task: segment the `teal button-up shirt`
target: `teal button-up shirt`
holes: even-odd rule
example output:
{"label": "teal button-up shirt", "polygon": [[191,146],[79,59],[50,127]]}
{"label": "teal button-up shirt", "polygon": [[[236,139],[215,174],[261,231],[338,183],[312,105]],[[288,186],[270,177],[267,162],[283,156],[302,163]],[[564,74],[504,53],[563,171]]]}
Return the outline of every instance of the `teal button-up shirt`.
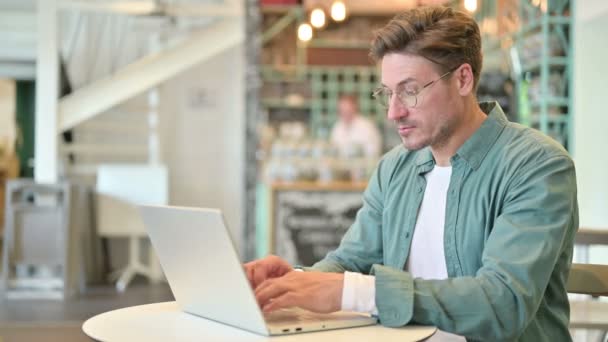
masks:
{"label": "teal button-up shirt", "polygon": [[385,326],[396,327],[411,323],[433,325],[442,330],[464,336],[471,340],[496,341],[567,341],[571,339],[568,331],[569,311],[566,284],[572,257],[574,235],[578,225],[575,170],[572,160],[559,144],[537,131],[508,121],[497,103],[484,103],[480,105],[488,116],[480,128],[465,142],[451,159],[452,171],[445,210],[444,245],[448,279],[442,280],[415,279],[404,270],[418,213],[426,186],[424,174],[433,169],[435,163],[429,148],[410,152],[400,145],[384,156],[374,173],[364,194],[364,204],[337,250],[313,266],[313,270],[333,272],[351,271],[375,275],[376,299],[380,322]]}

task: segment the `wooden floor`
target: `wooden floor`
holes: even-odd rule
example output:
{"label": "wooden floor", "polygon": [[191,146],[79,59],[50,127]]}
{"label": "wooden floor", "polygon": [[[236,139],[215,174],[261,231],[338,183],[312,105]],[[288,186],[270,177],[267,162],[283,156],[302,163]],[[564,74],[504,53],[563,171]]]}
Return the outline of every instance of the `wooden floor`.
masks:
{"label": "wooden floor", "polygon": [[173,296],[167,284],[152,285],[144,283],[136,283],[128,288],[123,294],[117,293],[114,287],[106,286],[92,288],[79,297],[66,301],[38,300],[12,300],[0,299],[0,342],[71,342],[92,341],[81,331],[81,326],[88,318],[104,312],[130,306],[173,300]]}

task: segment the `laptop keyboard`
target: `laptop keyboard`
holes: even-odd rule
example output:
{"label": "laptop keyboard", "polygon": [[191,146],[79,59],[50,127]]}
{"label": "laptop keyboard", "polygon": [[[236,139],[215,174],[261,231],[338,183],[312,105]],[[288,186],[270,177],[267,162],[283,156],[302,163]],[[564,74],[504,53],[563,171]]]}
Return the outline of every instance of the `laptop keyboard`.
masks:
{"label": "laptop keyboard", "polygon": [[314,322],[348,320],[353,320],[353,315],[337,314],[321,314],[295,308],[291,309],[283,309],[264,314],[265,319],[267,323],[275,324],[280,323]]}
{"label": "laptop keyboard", "polygon": [[272,312],[264,314],[265,319],[267,323],[294,323],[306,321],[306,322],[317,321],[321,321],[318,315],[307,311],[294,309],[283,309]]}

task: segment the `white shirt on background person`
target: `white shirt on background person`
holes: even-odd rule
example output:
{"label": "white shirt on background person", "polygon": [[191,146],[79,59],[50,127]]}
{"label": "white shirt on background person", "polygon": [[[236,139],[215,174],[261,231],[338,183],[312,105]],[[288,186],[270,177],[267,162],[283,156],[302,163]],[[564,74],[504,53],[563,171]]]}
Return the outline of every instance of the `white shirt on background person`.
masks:
{"label": "white shirt on background person", "polygon": [[373,121],[360,115],[356,115],[349,123],[339,120],[332,129],[330,139],[332,143],[338,147],[342,156],[350,156],[353,150],[359,146],[363,149],[364,155],[369,158],[378,158],[381,153],[381,138],[379,130]]}

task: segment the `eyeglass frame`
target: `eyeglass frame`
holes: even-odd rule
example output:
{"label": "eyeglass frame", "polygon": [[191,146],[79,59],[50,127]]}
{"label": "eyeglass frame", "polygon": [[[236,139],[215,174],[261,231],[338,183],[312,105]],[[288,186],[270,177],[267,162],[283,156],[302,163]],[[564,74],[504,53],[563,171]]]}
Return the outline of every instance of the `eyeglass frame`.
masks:
{"label": "eyeglass frame", "polygon": [[[401,96],[397,95],[401,104],[407,108],[415,108],[418,103],[418,96],[424,89],[429,88],[436,83],[452,73],[460,67],[458,66],[448,71],[436,79],[427,83],[420,88],[415,94],[411,95],[405,95],[411,98],[412,96],[415,101],[413,106],[408,106],[402,98]],[[386,105],[382,103],[383,102],[380,98],[380,93],[385,90],[391,91],[385,87],[378,87],[372,94],[373,97],[380,102],[383,107],[389,108],[390,104],[390,99],[394,93],[392,90],[390,96]],[[398,86],[402,84],[400,83]]]}

